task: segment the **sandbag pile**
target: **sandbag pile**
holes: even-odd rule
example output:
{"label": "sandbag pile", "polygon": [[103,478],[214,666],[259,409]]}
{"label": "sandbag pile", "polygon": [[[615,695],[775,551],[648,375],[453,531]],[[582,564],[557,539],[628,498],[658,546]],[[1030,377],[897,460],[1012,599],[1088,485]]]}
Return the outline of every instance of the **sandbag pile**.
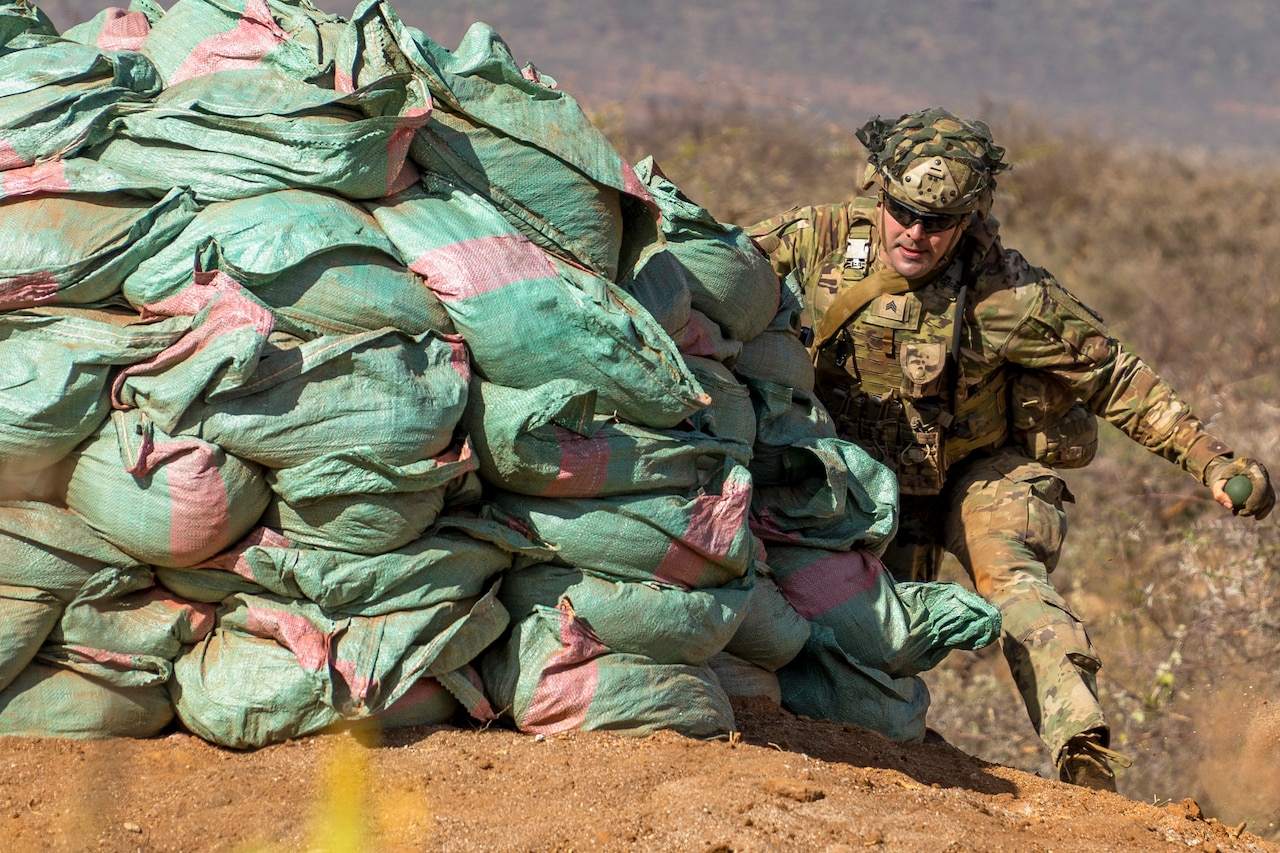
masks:
{"label": "sandbag pile", "polygon": [[515,63],[500,37],[477,23],[452,53],[401,22],[384,0],[366,0],[346,21],[298,0],[179,0],[168,10],[137,0],[58,35],[44,15],[22,1],[0,7],[0,338],[2,466],[0,616],[20,629],[0,645],[0,733],[145,737],[177,719],[213,743],[252,748],[360,718],[391,726],[447,721],[458,710],[544,734],[577,728],[719,736],[734,728],[729,696],[766,694],[800,712],[867,725],[906,740],[921,737],[928,696],[917,676],[951,650],[993,640],[999,616],[954,585],[893,586],[875,556],[895,531],[896,488],[888,471],[840,439],[812,390],[812,368],[795,332],[799,304],[742,233],[693,204],[649,159],[632,168],[549,77]]}

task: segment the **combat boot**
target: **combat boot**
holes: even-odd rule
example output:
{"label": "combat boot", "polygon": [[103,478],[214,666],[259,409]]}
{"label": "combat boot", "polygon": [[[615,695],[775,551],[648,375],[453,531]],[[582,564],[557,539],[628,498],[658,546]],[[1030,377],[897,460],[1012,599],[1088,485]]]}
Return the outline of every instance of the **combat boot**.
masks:
{"label": "combat boot", "polygon": [[1122,767],[1131,766],[1132,762],[1128,757],[1105,746],[1103,732],[1094,730],[1079,734],[1070,739],[1061,751],[1057,764],[1061,781],[1088,788],[1116,792],[1116,783],[1112,763]]}

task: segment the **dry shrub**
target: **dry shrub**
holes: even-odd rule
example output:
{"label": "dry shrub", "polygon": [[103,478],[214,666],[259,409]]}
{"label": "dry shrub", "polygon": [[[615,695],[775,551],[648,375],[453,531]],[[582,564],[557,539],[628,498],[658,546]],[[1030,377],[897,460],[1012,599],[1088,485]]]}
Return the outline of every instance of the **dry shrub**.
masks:
{"label": "dry shrub", "polygon": [[[1089,468],[1064,474],[1078,501],[1069,508],[1071,531],[1055,582],[1083,617],[1103,658],[1101,697],[1113,726],[1113,745],[1133,756],[1136,765],[1120,775],[1121,792],[1144,801],[1199,799],[1211,815],[1233,825],[1247,819],[1253,832],[1280,838],[1274,798],[1246,796],[1252,782],[1230,769],[1265,755],[1255,780],[1275,767],[1276,708],[1280,703],[1280,537],[1274,516],[1261,523],[1229,517],[1190,477],[1106,428],[1099,457]],[[1081,133],[1057,136],[1019,114],[993,108],[987,117],[1015,168],[1001,177],[995,206],[1007,240],[1101,313],[1118,336],[1173,383],[1214,431],[1242,454],[1257,456],[1280,472],[1280,290],[1271,285],[1272,270],[1280,269],[1280,173],[1268,167],[1232,168],[1163,149],[1122,149]],[[722,220],[747,224],[794,206],[850,197],[863,162],[851,130],[802,123],[790,116],[753,114],[741,108],[717,112],[693,105],[609,115],[601,124],[629,158],[652,153],[673,181]],[[955,745],[983,758],[1051,776],[1053,764],[1027,719],[997,648],[955,655],[928,676],[935,699],[930,721]],[[953,562],[944,577],[964,580]]]}

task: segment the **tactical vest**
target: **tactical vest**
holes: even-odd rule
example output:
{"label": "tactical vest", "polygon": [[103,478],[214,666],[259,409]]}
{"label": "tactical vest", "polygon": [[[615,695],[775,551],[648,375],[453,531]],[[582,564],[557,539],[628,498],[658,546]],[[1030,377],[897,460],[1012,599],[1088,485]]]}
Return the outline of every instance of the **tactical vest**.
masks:
{"label": "tactical vest", "polygon": [[[916,289],[894,288],[904,291],[881,293],[870,300],[828,339],[814,341],[815,389],[835,420],[840,437],[855,442],[896,473],[902,495],[934,495],[942,490],[948,468],[979,448],[999,446],[1009,438],[1008,369],[1000,367],[969,384],[956,361],[964,331],[959,300],[962,290],[963,263],[957,259],[936,279]],[[840,293],[869,277],[872,254],[872,219],[868,208],[864,221],[854,220],[842,264],[838,258],[825,264],[806,297],[812,323],[821,319]],[[962,323],[958,338],[956,322]]]}

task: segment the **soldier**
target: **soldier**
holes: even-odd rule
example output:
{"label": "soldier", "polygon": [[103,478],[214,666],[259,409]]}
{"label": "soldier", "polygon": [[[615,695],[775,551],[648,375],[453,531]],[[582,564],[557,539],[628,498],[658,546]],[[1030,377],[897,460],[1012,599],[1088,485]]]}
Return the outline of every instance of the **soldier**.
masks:
{"label": "soldier", "polygon": [[[996,175],[1008,168],[986,125],[934,107],[890,121],[875,116],[856,133],[870,154],[861,189],[875,194],[849,202],[796,209],[747,229],[781,276],[791,274],[803,289],[809,348],[816,367],[816,392],[835,420],[840,436],[857,443],[898,473],[901,528],[884,561],[898,579],[935,580],[944,548],[959,559],[979,593],[1002,611],[1004,653],[1034,725],[1055,758],[1062,781],[1115,791],[1114,762],[1127,767],[1127,759],[1109,749],[1110,732],[1097,699],[1096,673],[1101,663],[1079,618],[1050,582],[1065,534],[1064,502],[1073,499],[1053,468],[1086,465],[1096,448],[1099,416],[1156,454],[1176,463],[1210,489],[1215,500],[1242,516],[1264,518],[1274,505],[1275,493],[1263,464],[1235,453],[1207,430],[1168,384],[1108,332],[1101,319],[1043,270],[1001,244],[996,220],[989,216]],[[1234,507],[1223,485],[1242,474],[1253,488],[1242,506]]]}

